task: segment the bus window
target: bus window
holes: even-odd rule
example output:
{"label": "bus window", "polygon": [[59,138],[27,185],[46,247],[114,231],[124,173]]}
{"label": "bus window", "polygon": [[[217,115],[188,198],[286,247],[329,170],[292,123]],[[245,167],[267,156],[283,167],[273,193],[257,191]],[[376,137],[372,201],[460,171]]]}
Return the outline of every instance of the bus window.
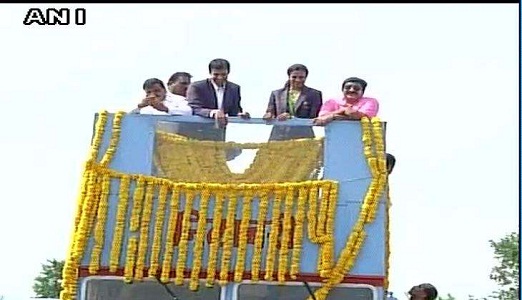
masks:
{"label": "bus window", "polygon": [[[297,300],[307,299],[310,295],[308,290],[303,283],[286,283],[285,285],[269,284],[241,284],[238,286],[236,299],[241,300],[269,300],[274,299]],[[374,292],[371,287],[361,286],[346,286],[340,285],[340,286],[333,288],[328,295],[327,300],[374,300]],[[311,285],[311,289],[314,291],[320,287]]]}
{"label": "bus window", "polygon": [[[167,291],[163,285],[154,280],[146,279],[141,282],[135,282],[131,284],[127,284],[120,278],[116,279],[98,278],[89,278],[85,283],[85,294],[80,298],[84,300],[146,300],[150,299],[159,300],[172,300],[173,298]],[[198,291],[190,291],[187,284],[181,286],[177,286],[173,284],[168,284],[169,289],[175,294],[178,299],[189,300],[220,300],[221,288],[217,285],[213,288],[207,288],[203,282],[200,286]]]}

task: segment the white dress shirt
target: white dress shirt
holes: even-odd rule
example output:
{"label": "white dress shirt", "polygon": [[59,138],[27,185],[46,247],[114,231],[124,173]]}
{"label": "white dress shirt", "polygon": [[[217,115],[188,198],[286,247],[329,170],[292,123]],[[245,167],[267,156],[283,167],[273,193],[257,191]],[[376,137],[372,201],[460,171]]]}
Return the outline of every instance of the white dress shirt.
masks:
{"label": "white dress shirt", "polygon": [[139,112],[141,114],[164,115],[192,115],[192,108],[188,104],[185,97],[171,93],[167,93],[167,94],[163,103],[168,109],[168,113],[158,110],[151,106],[148,106],[140,109]]}
{"label": "white dress shirt", "polygon": [[209,115],[211,117],[209,118],[214,118],[215,115],[218,110],[222,110],[223,109],[223,105],[225,88],[226,82],[223,86],[219,87],[212,79],[211,82],[216,93],[217,103],[217,109],[211,111]]}
{"label": "white dress shirt", "polygon": [[220,87],[213,81],[211,80],[213,86],[216,92],[217,101],[218,107],[218,109],[222,109],[224,97],[225,87],[225,85],[224,85]]}

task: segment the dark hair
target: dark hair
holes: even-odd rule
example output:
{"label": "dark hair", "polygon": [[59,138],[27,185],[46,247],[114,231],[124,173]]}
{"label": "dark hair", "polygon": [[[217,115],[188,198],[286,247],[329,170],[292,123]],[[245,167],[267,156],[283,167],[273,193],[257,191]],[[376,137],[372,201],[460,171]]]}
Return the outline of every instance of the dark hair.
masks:
{"label": "dark hair", "polygon": [[177,72],[170,76],[170,77],[167,84],[170,85],[170,84],[175,82],[179,79],[183,77],[186,77],[190,79],[192,78],[192,75],[187,72]]}
{"label": "dark hair", "polygon": [[386,156],[386,164],[388,172],[388,174],[391,174],[394,168],[396,161],[396,157],[395,159],[394,155],[387,153]]}
{"label": "dark hair", "polygon": [[143,84],[143,90],[149,89],[153,87],[153,85],[158,84],[164,89],[166,89],[164,84],[163,81],[157,78],[152,78],[145,80],[145,82]]}
{"label": "dark hair", "polygon": [[220,70],[226,69],[229,73],[230,71],[230,63],[225,59],[218,58],[213,60],[208,64],[209,74],[213,69]]}
{"label": "dark hair", "polygon": [[434,300],[437,298],[438,294],[438,292],[436,288],[431,284],[427,283],[423,283],[423,284],[418,285],[411,288],[409,292],[410,296],[415,290],[419,289],[423,290],[427,295],[427,300]]}
{"label": "dark hair", "polygon": [[359,83],[362,87],[363,92],[364,92],[367,86],[367,82],[364,80],[360,78],[356,77],[349,77],[343,81],[341,89],[344,89],[344,87],[348,82],[352,82]]}
{"label": "dark hair", "polygon": [[305,76],[308,76],[309,71],[308,70],[306,66],[302,64],[292,64],[287,70],[287,75],[289,76],[292,72],[297,71],[303,71],[305,72]]}

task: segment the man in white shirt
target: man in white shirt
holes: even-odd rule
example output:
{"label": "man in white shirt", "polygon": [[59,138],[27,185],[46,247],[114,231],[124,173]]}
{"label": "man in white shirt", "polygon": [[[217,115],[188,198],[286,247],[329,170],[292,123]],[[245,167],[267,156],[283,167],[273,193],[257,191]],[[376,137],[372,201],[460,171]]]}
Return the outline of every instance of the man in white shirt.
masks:
{"label": "man in white shirt", "polygon": [[[167,83],[167,97],[171,96],[180,99],[186,100],[187,89],[191,83],[192,74],[185,72],[177,72],[172,74],[169,79]],[[188,107],[188,102],[187,105]]]}
{"label": "man in white shirt", "polygon": [[159,115],[192,115],[192,110],[183,96],[172,93],[168,94],[164,84],[160,79],[155,78],[151,78],[144,81],[143,88],[147,96],[139,103],[137,108],[132,111],[133,113]]}

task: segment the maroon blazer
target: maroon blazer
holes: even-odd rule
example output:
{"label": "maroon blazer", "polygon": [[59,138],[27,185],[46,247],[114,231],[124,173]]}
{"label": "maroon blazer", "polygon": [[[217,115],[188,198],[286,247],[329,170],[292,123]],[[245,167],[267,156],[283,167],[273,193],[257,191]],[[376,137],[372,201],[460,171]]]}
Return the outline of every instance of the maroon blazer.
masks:
{"label": "maroon blazer", "polygon": [[[192,107],[194,115],[198,115],[204,117],[209,117],[211,110],[218,109],[216,92],[209,78],[201,81],[192,82],[187,91],[187,98],[188,104]],[[240,86],[232,82],[226,81],[222,106],[224,113],[230,116],[236,116],[243,111],[241,104]]]}
{"label": "maroon blazer", "polygon": [[[296,102],[295,109],[295,113],[294,117],[301,118],[306,118],[310,119],[318,117],[319,112],[322,106],[322,92],[318,90],[305,86],[304,86]],[[268,105],[266,111],[271,113],[276,116],[286,112],[289,113],[288,102],[287,104],[288,91],[285,87],[274,91],[271,93]]]}

